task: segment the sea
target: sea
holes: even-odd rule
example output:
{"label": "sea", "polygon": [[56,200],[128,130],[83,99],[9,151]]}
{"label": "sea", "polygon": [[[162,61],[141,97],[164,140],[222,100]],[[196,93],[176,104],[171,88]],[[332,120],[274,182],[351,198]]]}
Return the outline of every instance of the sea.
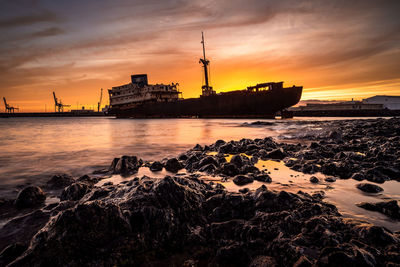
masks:
{"label": "sea", "polygon": [[[0,198],[15,198],[22,187],[29,185],[42,185],[56,173],[65,173],[78,177],[109,166],[114,158],[126,155],[135,155],[145,160],[152,161],[170,157],[175,157],[198,144],[209,145],[220,139],[227,141],[248,138],[252,139],[270,137],[283,142],[297,142],[297,137],[319,134],[322,130],[314,121],[321,120],[365,119],[363,118],[311,118],[305,117],[286,120],[262,120],[262,123],[255,123],[259,119],[118,119],[111,117],[41,117],[11,118],[0,118]],[[337,206],[342,213],[351,218],[365,219],[374,223],[383,225],[393,230],[400,230],[399,223],[391,220],[380,214],[363,210],[355,206],[355,201],[370,200],[369,196],[362,195],[355,187],[355,181],[337,181],[333,186],[337,190],[327,190],[327,199]],[[313,188],[306,175],[286,168],[282,163],[266,162],[265,164],[273,164],[271,177],[281,181],[270,185],[275,189],[287,190],[300,189],[311,192],[321,190],[325,188]],[[381,186],[389,193],[392,199],[400,199],[400,182],[390,181]],[[239,190],[231,184],[227,184],[233,190]],[[289,182],[298,186],[286,186]]]}

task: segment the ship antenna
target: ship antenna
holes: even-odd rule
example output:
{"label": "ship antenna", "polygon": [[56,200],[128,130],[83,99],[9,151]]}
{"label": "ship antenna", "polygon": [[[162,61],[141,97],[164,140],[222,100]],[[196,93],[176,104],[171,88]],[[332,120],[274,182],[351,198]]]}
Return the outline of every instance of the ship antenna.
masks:
{"label": "ship antenna", "polygon": [[205,50],[205,46],[204,35],[202,31],[202,41],[201,41],[203,48],[203,58],[199,60],[201,61],[198,63],[202,63],[203,65],[204,71],[205,85],[202,86],[202,95],[205,96],[212,94],[212,87],[209,86],[208,67],[208,66],[210,62],[206,59]]}
{"label": "ship antenna", "polygon": [[203,48],[203,60],[206,61],[205,50],[205,48],[204,35],[202,31],[202,41],[201,41]]}

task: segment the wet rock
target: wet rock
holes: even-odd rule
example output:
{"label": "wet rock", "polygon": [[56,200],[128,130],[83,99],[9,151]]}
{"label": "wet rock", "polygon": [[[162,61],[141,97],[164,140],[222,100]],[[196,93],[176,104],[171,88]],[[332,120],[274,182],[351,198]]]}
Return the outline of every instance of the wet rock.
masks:
{"label": "wet rock", "polygon": [[153,172],[161,171],[163,168],[163,167],[162,163],[158,161],[154,161],[150,166],[149,169]]}
{"label": "wet rock", "polygon": [[122,156],[124,157],[114,159],[109,169],[113,174],[129,175],[137,172],[139,168],[143,165],[143,163],[142,159],[139,159],[135,156]]}
{"label": "wet rock", "polygon": [[360,207],[368,210],[375,211],[382,213],[394,219],[400,219],[400,208],[397,201],[395,200],[391,200],[393,201],[381,202],[373,203],[363,202],[356,205]]}
{"label": "wet rock", "polygon": [[213,173],[217,170],[217,167],[213,164],[209,164],[202,166],[199,170],[200,172]]}
{"label": "wet rock", "polygon": [[250,263],[249,267],[272,267],[277,266],[276,260],[272,257],[268,256],[258,256]]}
{"label": "wet rock", "polygon": [[320,147],[319,143],[315,142],[311,142],[310,146],[308,146],[312,149],[316,149]]}
{"label": "wet rock", "polygon": [[389,231],[383,227],[379,226],[371,225],[357,225],[354,229],[354,231],[358,234],[362,241],[370,244],[374,244],[376,246],[386,246],[391,244],[395,244],[398,246],[399,242],[400,242],[399,238],[394,235]]}
{"label": "wet rock", "polygon": [[359,173],[355,173],[350,177],[355,180],[361,181],[365,179],[365,176],[363,174]]}
{"label": "wet rock", "polygon": [[88,185],[84,183],[77,182],[63,189],[60,199],[62,201],[67,200],[71,200],[76,201],[82,198],[90,189]]}
{"label": "wet rock", "polygon": [[252,177],[244,175],[238,175],[234,177],[233,182],[237,185],[241,185],[239,186],[244,185],[250,183],[251,183],[255,180]]}
{"label": "wet rock", "polygon": [[342,138],[342,134],[341,136],[340,132],[336,131],[331,131],[328,136],[328,138],[337,140],[341,140]]}
{"label": "wet rock", "polygon": [[16,207],[19,208],[28,208],[36,206],[44,203],[46,196],[42,189],[40,187],[36,186],[29,186],[20,191],[15,202]]}
{"label": "wet rock", "polygon": [[252,165],[251,165],[245,164],[247,165],[242,166],[242,168],[240,168],[240,173],[243,174],[254,173],[252,174],[257,173],[261,172],[260,171],[258,168]]}
{"label": "wet rock", "polygon": [[4,225],[0,230],[0,252],[6,247],[11,244],[19,243],[24,246],[28,245],[32,237],[46,224],[50,217],[49,212],[44,212],[40,210],[37,210],[28,214],[14,219]]}
{"label": "wet rock", "polygon": [[48,186],[53,189],[61,189],[65,187],[70,185],[75,182],[75,179],[71,176],[67,174],[56,174],[58,175],[54,175],[47,183],[47,187]]}
{"label": "wet rock", "polygon": [[360,190],[364,192],[371,193],[377,193],[383,191],[383,188],[379,186],[373,184],[367,183],[361,183],[356,185],[356,187]]}
{"label": "wet rock", "polygon": [[326,182],[330,182],[331,183],[336,181],[336,178],[334,177],[327,177],[324,179]]}
{"label": "wet rock", "polygon": [[311,176],[310,178],[310,182],[313,183],[319,183],[319,179],[315,176]]}
{"label": "wet rock", "polygon": [[258,174],[253,176],[255,181],[256,179],[257,181],[270,183],[272,180],[272,178],[266,173],[260,173],[262,174]]}
{"label": "wet rock", "polygon": [[219,265],[230,266],[244,266],[248,265],[249,260],[249,256],[243,248],[242,249],[239,243],[234,243],[229,245],[228,245],[221,248],[217,251],[216,256],[216,261]]}
{"label": "wet rock", "polygon": [[[10,266],[45,265],[50,262],[55,266],[62,265],[66,262],[72,266],[111,266],[128,265],[151,266],[159,265],[168,266],[178,266],[198,263],[205,266],[262,266],[267,265],[288,266],[300,266],[337,264],[341,266],[346,263],[363,266],[370,262],[377,266],[384,266],[395,259],[398,247],[396,235],[384,229],[368,229],[343,221],[335,207],[305,193],[295,194],[283,191],[279,192],[270,191],[264,185],[255,191],[241,190],[243,193],[228,192],[221,186],[206,183],[195,176],[184,175],[180,177],[167,177],[155,180],[146,177],[133,179],[132,182],[108,187],[95,188],[84,196],[79,203],[60,210],[55,220],[51,220],[32,240],[31,247]],[[108,191],[103,197],[93,198],[95,192],[103,190]],[[351,240],[351,245],[344,245]],[[324,248],[335,248],[330,250]]]}
{"label": "wet rock", "polygon": [[219,166],[219,164],[217,160],[215,158],[211,156],[208,156],[204,157],[204,158],[200,160],[199,165],[200,168],[206,165],[213,164],[215,166]]}
{"label": "wet rock", "polygon": [[249,188],[241,188],[243,189],[239,189],[239,192],[243,194],[245,194],[249,192],[250,191]]}
{"label": "wet rock", "polygon": [[26,250],[28,246],[24,244],[20,243],[13,243],[0,252],[0,266],[6,266],[6,265],[14,260],[21,255]]}
{"label": "wet rock", "polygon": [[238,174],[239,174],[239,169],[234,164],[230,163],[225,163],[223,164],[222,164],[220,172],[225,175],[230,176],[234,176]]}
{"label": "wet rock", "polygon": [[236,155],[232,156],[231,161],[230,159],[230,163],[234,164],[237,168],[241,168],[244,164],[244,160],[242,156],[238,154],[239,155]]}
{"label": "wet rock", "polygon": [[184,154],[182,154],[177,158],[181,161],[186,161],[188,159],[188,155]]}
{"label": "wet rock", "polygon": [[294,267],[311,267],[313,265],[311,261],[305,256],[304,255],[300,257],[293,266]]}
{"label": "wet rock", "polygon": [[88,184],[90,186],[92,186],[98,182],[99,182],[100,179],[95,177],[91,177],[87,175],[84,175],[77,179],[78,182],[82,182]]}
{"label": "wet rock", "polygon": [[196,144],[193,148],[192,150],[195,151],[203,151],[203,147],[199,144]]}
{"label": "wet rock", "polygon": [[220,146],[218,150],[220,152],[218,153],[230,154],[234,153],[236,150],[232,144],[231,143],[227,143],[225,144]]}
{"label": "wet rock", "polygon": [[214,144],[215,147],[217,148],[227,143],[223,140],[217,140]]}
{"label": "wet rock", "polygon": [[177,158],[171,158],[170,160],[169,158],[165,164],[165,169],[170,172],[177,172],[184,167],[182,165]]}
{"label": "wet rock", "polygon": [[287,155],[283,150],[282,148],[277,148],[279,149],[276,149],[270,152],[265,156],[268,158],[274,159],[278,159],[280,160],[284,159]]}

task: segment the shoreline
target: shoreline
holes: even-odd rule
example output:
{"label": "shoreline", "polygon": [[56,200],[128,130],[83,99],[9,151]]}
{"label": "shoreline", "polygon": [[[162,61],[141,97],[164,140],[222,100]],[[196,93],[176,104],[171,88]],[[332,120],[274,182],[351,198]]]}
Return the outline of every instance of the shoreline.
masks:
{"label": "shoreline", "polygon": [[[145,162],[134,156],[116,157],[108,170],[99,170],[97,174],[122,177],[120,183],[103,180],[99,176],[85,175],[76,179],[66,175],[54,176],[43,189],[61,197],[62,201],[44,204],[40,191],[30,192],[31,201],[24,210],[25,214],[8,222],[0,231],[0,236],[10,244],[1,243],[3,248],[7,247],[0,255],[2,265],[15,261],[9,266],[21,266],[47,264],[62,265],[69,261],[73,265],[174,264],[192,266],[200,266],[211,264],[216,266],[243,265],[261,266],[266,263],[279,266],[298,264],[330,265],[335,264],[381,265],[395,263],[400,251],[400,231],[392,232],[388,229],[352,219],[343,218],[335,206],[324,201],[324,192],[291,192],[282,185],[280,189],[274,186],[274,171],[281,173],[284,167],[316,178],[307,180],[307,185],[334,186],[337,180],[353,179],[362,184],[372,184],[373,190],[388,181],[400,181],[400,119],[393,118],[361,121],[333,121],[320,126],[330,130],[320,135],[297,137],[303,144],[292,142],[277,143],[271,138],[225,142],[220,140],[209,146],[198,146],[176,157],[157,162]],[[397,200],[383,198],[380,202],[359,203],[362,208],[391,217],[396,221],[399,217],[399,209]],[[169,173],[161,172],[160,178],[136,177],[142,168],[149,169],[148,175],[166,169]],[[276,170],[258,165],[271,161],[283,163]],[[8,204],[8,209],[18,212],[12,201],[4,201],[0,207],[3,211]],[[233,183],[241,190],[235,192],[228,190]],[[31,243],[23,242],[22,236],[32,239]],[[202,179],[200,173],[209,175],[210,180]],[[369,192],[370,196],[378,197],[379,193]],[[325,180],[318,179],[318,173],[322,173]],[[19,230],[9,234],[18,224]],[[296,184],[296,177],[289,178]],[[80,251],[86,251],[88,255],[82,255]],[[86,250],[93,247],[97,248],[93,251]],[[100,255],[96,250],[104,251]]]}

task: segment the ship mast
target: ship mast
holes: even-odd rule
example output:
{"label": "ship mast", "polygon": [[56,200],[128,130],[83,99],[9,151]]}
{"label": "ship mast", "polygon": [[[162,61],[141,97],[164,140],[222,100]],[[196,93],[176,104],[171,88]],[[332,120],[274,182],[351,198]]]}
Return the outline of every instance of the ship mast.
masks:
{"label": "ship mast", "polygon": [[203,48],[203,58],[200,59],[199,63],[203,64],[205,81],[205,85],[202,86],[202,96],[208,96],[216,93],[213,91],[211,86],[209,84],[208,70],[209,60],[206,59],[205,50],[205,45],[203,31],[202,33],[202,41],[201,41]]}

